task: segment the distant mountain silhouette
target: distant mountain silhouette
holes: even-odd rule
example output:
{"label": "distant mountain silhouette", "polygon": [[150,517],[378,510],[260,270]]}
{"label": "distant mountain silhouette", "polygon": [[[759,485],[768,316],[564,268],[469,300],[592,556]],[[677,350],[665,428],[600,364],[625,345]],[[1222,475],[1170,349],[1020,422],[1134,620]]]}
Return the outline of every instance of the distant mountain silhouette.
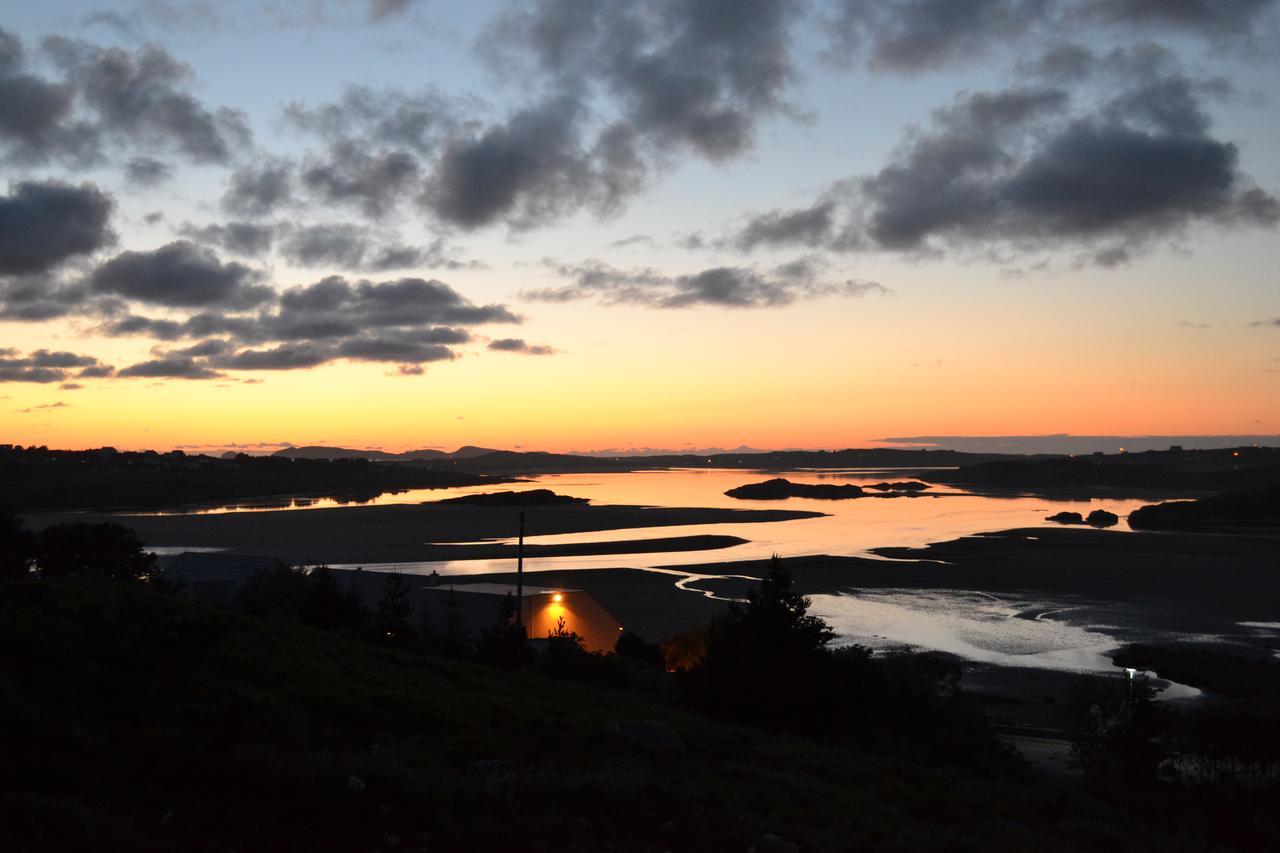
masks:
{"label": "distant mountain silhouette", "polygon": [[503,452],[495,449],[466,445],[451,453],[441,455],[454,459],[464,459],[496,453]]}
{"label": "distant mountain silhouette", "polygon": [[[272,456],[300,459],[350,459],[357,458],[375,461],[412,461],[451,458],[451,454],[439,450],[423,449],[398,453],[367,449],[353,449],[325,446],[305,446],[286,448],[274,452]],[[477,448],[463,448],[459,453],[468,450],[480,450]]]}

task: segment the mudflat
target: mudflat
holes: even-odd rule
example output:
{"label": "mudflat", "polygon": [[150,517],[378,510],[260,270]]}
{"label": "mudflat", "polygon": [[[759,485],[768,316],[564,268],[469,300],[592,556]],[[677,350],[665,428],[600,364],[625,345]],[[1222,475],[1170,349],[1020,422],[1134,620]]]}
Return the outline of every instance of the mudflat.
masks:
{"label": "mudflat", "polygon": [[[196,515],[147,515],[78,513],[40,513],[23,516],[28,525],[36,529],[67,521],[112,521],[131,527],[149,547],[217,548],[276,558],[296,564],[405,562],[514,556],[514,549],[483,541],[517,536],[520,508],[505,506],[474,506],[444,503],[412,504]],[[822,515],[814,512],[767,509],[666,508],[622,505],[566,505],[526,507],[527,536],[701,524],[784,521]],[[550,546],[525,551],[531,556],[546,556],[703,549],[737,544],[742,540],[727,536],[685,536],[659,543],[647,535],[640,541],[624,546],[608,542]]]}

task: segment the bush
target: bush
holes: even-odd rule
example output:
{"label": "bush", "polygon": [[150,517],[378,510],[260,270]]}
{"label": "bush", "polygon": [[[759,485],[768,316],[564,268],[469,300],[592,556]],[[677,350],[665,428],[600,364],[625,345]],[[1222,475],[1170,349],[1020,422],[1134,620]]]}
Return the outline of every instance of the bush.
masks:
{"label": "bush", "polygon": [[156,571],[156,555],[144,551],[142,543],[131,529],[115,523],[77,523],[56,524],[43,530],[38,536],[36,563],[40,577],[81,577],[107,581],[133,580],[148,581]]}
{"label": "bush", "polygon": [[1073,756],[1086,774],[1132,782],[1153,781],[1167,753],[1161,737],[1166,714],[1154,701],[1155,691],[1146,677],[1123,678],[1101,676],[1083,678],[1071,698],[1071,707],[1082,733],[1072,745]]}
{"label": "bush", "polygon": [[496,623],[482,631],[477,646],[477,650],[480,660],[492,666],[511,669],[527,665],[534,661],[534,653],[526,637],[524,625],[517,623],[518,608],[514,596],[508,592],[504,597]]}
{"label": "bush", "polygon": [[37,544],[35,535],[26,529],[20,519],[7,509],[0,508],[0,580],[25,578],[29,576],[34,567]]}
{"label": "bush", "polygon": [[648,641],[635,632],[625,630],[619,637],[615,645],[615,652],[621,660],[633,662],[640,667],[659,670],[666,670],[666,661],[663,649],[660,645]]}
{"label": "bush", "polygon": [[352,590],[340,590],[331,571],[323,565],[309,570],[280,563],[272,567],[255,572],[246,582],[236,597],[234,607],[245,614],[269,620],[304,625],[330,631],[354,634],[361,634],[369,623],[369,615]]}

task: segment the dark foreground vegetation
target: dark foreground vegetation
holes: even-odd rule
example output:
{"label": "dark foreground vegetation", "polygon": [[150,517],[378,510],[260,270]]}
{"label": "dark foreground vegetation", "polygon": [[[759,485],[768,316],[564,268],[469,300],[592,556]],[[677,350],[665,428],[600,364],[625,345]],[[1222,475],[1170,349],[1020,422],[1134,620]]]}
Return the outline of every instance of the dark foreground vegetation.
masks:
{"label": "dark foreground vegetation", "polygon": [[117,508],[140,509],[154,508],[169,509],[185,504],[233,502],[277,496],[334,497],[353,501],[368,500],[387,490],[474,485],[503,481],[463,471],[443,471],[416,464],[375,463],[362,459],[296,459],[239,455],[231,459],[171,452],[119,452],[111,448],[79,451],[0,445],[0,482],[4,482],[3,500],[26,511]]}
{"label": "dark foreground vegetation", "polygon": [[1138,453],[1094,454],[1088,456],[1006,459],[961,465],[957,470],[921,473],[921,478],[934,482],[977,488],[1037,491],[1064,489],[1099,488],[1114,490],[1159,490],[1202,493],[1259,488],[1280,483],[1280,447],[1241,447],[1236,449],[1150,451]]}
{"label": "dark foreground vegetation", "polygon": [[[125,569],[94,560],[56,569],[61,552],[7,518],[0,540],[7,579],[0,582],[0,842],[4,849],[691,850],[902,848],[906,849],[1275,847],[1276,763],[1222,760],[1218,774],[1173,774],[1195,749],[1193,726],[1175,743],[1170,722],[1142,685],[1107,678],[1081,689],[1079,759],[1089,773],[1084,784],[1047,784],[996,741],[966,701],[953,663],[938,655],[872,656],[860,648],[831,649],[831,632],[793,589],[785,562],[775,560],[751,599],[708,626],[658,645],[624,633],[614,654],[591,654],[563,630],[532,647],[503,613],[477,639],[461,632],[447,602],[435,613],[413,613],[404,577],[390,574],[375,606],[366,607],[326,569],[270,568],[249,581],[232,610],[213,609],[157,584],[145,557],[121,547]],[[112,540],[106,529],[62,531],[62,541]]]}

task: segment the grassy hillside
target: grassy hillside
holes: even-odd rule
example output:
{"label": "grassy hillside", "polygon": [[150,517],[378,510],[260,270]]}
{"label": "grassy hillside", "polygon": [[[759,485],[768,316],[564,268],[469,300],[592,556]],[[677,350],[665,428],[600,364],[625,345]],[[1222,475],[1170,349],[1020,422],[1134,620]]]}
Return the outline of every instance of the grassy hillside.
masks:
{"label": "grassy hillside", "polygon": [[[989,778],[962,769],[918,766],[726,725],[674,710],[640,696],[379,649],[301,628],[269,624],[134,587],[22,581],[0,586],[0,847],[6,849],[373,849],[722,850],[768,849],[768,833],[818,851],[853,847],[1101,849],[1163,847],[1175,833],[1198,832],[1165,803],[1138,821],[1093,797],[1021,778]],[[655,720],[684,738],[684,750],[650,751],[605,730],[610,720]]]}

